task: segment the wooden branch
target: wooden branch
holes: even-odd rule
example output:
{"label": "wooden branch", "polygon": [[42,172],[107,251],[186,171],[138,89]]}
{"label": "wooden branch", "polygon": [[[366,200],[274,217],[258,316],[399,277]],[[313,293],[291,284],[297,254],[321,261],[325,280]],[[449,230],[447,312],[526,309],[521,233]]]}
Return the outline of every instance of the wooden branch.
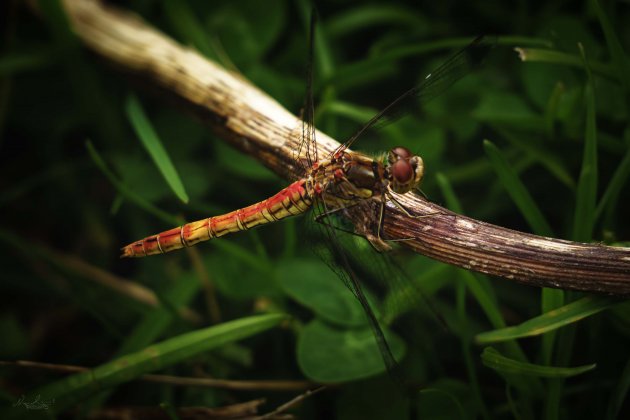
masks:
{"label": "wooden branch", "polygon": [[[64,0],[65,6],[76,33],[89,48],[120,68],[138,75],[165,90],[211,126],[223,138],[242,151],[255,157],[276,173],[295,178],[300,166],[295,163],[294,152],[301,136],[301,121],[267,95],[236,74],[229,72],[190,49],[182,46],[149,26],[135,15],[92,0]],[[453,213],[412,194],[398,198],[412,212],[419,215],[437,213],[431,217],[407,218],[396,206],[389,206],[383,229],[387,238],[395,239],[415,237],[402,243],[417,252],[432,258],[467,269],[535,286],[568,289],[618,295],[630,295],[630,249],[572,242],[526,234],[495,226]],[[326,156],[339,144],[318,131],[319,156]]]}

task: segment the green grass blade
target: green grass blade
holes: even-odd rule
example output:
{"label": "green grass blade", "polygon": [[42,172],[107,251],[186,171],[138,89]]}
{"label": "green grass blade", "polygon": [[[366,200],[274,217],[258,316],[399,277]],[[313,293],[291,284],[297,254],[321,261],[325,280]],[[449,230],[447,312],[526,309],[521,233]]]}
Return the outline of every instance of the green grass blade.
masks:
{"label": "green grass blade", "polygon": [[96,150],[91,141],[87,139],[86,143],[86,147],[91,158],[97,166],[109,180],[121,195],[141,208],[169,224],[174,225],[181,224],[181,220],[161,210],[134,192],[123,183],[117,179],[113,173],[107,166],[105,162]]}
{"label": "green grass blade", "polygon": [[[490,293],[490,289],[483,284],[480,278],[465,270],[458,270],[462,282],[470,292],[484,312],[491,324],[495,326],[506,326],[502,316],[495,297]],[[448,180],[443,174],[437,174],[437,181],[447,202],[447,207],[459,213],[463,213],[463,209]],[[508,350],[512,356],[521,360],[526,360],[526,356],[516,342],[506,343]],[[539,389],[541,384],[534,382],[525,383],[517,379],[515,382],[520,388]],[[478,402],[485,417],[486,410],[484,402],[478,397]],[[472,367],[468,367],[472,382],[476,376]],[[466,346],[464,343],[464,354],[466,352]],[[466,360],[466,354],[463,356]]]}
{"label": "green grass blade", "polygon": [[50,23],[51,30],[58,43],[68,46],[77,47],[79,46],[79,40],[71,29],[71,26],[61,1],[59,0],[54,0],[52,1],[42,1],[38,2],[38,7],[40,7],[43,14]]}
{"label": "green grass blade", "polygon": [[376,114],[377,110],[370,107],[361,106],[348,102],[338,100],[327,102],[325,107],[319,106],[318,113],[328,113],[346,118],[357,123],[363,123]]}
{"label": "green grass blade", "polygon": [[584,52],[581,46],[580,47],[583,57],[583,64],[586,69],[588,77],[584,92],[586,104],[586,121],[584,145],[582,164],[576,195],[576,208],[574,218],[573,235],[573,239],[577,241],[586,242],[591,240],[595,219],[595,210],[597,195],[598,168],[597,167],[597,138],[596,115],[593,80],[591,72],[584,57]]}
{"label": "green grass blade", "polygon": [[426,25],[426,20],[410,9],[391,5],[363,5],[350,10],[349,12],[343,12],[333,17],[327,19],[326,26],[327,32],[331,38],[336,38],[352,34],[354,32],[376,26],[380,26],[388,24],[394,25],[397,27],[417,27],[420,25]]}
{"label": "green grass blade", "polygon": [[165,0],[162,3],[166,17],[185,44],[191,44],[199,51],[206,56],[212,58],[217,57],[210,45],[207,36],[206,31],[197,18],[191,8],[188,1]]}
{"label": "green grass blade", "polygon": [[187,360],[205,352],[253,335],[275,326],[287,318],[285,314],[269,314],[243,318],[177,336],[148,347],[140,351],[124,356],[85,372],[73,375],[48,385],[32,393],[33,397],[39,395],[46,400],[54,398],[56,403],[52,409],[58,412],[63,410],[98,391],[130,381],[142,375],[159,370]]}
{"label": "green grass blade", "polygon": [[[540,62],[582,68],[584,64],[581,58],[577,55],[549,49],[521,48],[515,48],[515,51],[519,54],[519,58],[524,62]],[[612,66],[596,61],[589,61],[589,65],[595,73],[610,79],[617,80],[617,74],[615,70]]]}
{"label": "green grass blade", "polygon": [[558,113],[559,106],[561,99],[565,92],[565,87],[562,82],[558,81],[555,85],[552,91],[546,106],[545,111],[544,120],[545,118],[545,129],[548,139],[555,139],[556,135],[556,120]]}
{"label": "green grass blade", "polygon": [[[484,419],[490,419],[488,409],[484,401],[478,374],[471,351],[471,337],[469,332],[463,334],[459,334],[460,338],[462,354],[474,400]],[[466,285],[460,281],[456,286],[456,308],[460,323],[465,331],[469,331],[469,315],[466,308]]]}
{"label": "green grass blade", "polygon": [[[162,305],[146,314],[143,318],[125,338],[116,352],[113,357],[119,357],[142,348],[148,345],[158,338],[172,323],[179,315],[163,305]],[[168,290],[163,294],[168,295],[170,304],[176,308],[181,308],[186,307],[199,290],[200,284],[191,274],[175,281],[168,283]],[[93,409],[103,404],[111,394],[112,390],[108,389],[87,403],[89,407]],[[90,410],[85,407],[87,412]]]}
{"label": "green grass blade", "polygon": [[630,91],[630,65],[627,56],[624,51],[620,41],[615,32],[607,16],[604,12],[597,0],[593,0],[592,3],[598,18],[607,43],[610,55],[615,66],[618,79],[619,79],[627,92]]}
{"label": "green grass blade", "polygon": [[453,211],[459,214],[464,214],[463,208],[460,201],[456,195],[449,180],[449,178],[442,173],[436,173],[436,181],[445,200],[448,208]]}
{"label": "green grass blade", "polygon": [[[483,276],[477,276],[466,270],[460,269],[457,271],[461,279],[464,283],[483,311],[490,323],[496,328],[504,328],[506,324],[498,305],[495,296],[491,293],[492,288],[486,284],[485,285]],[[504,344],[508,353],[512,358],[526,362],[527,358],[519,344],[514,341],[509,341]],[[519,381],[518,379],[513,383],[523,389],[523,388],[532,389],[540,389],[542,385],[536,381]]]}
{"label": "green grass blade", "polygon": [[[484,277],[465,270],[456,270],[459,276],[485,314],[490,323],[495,328],[502,328],[506,325],[500,310],[495,296],[491,292],[492,289],[483,284]],[[437,181],[447,202],[448,208],[460,214],[463,212],[462,206],[450,185],[447,178],[441,174],[437,174]],[[508,343],[507,346],[511,356],[522,360],[526,360],[525,354],[521,348],[515,343]]]}
{"label": "green grass blade", "polygon": [[[522,138],[513,132],[502,127],[498,124],[493,124],[493,129],[499,133],[502,137],[518,148],[526,153],[533,159],[544,167],[557,179],[569,188],[573,190],[576,186],[575,182],[571,174],[566,168],[562,160],[551,154],[549,151],[535,145],[531,141]],[[504,156],[507,153],[503,152]]]}
{"label": "green grass blade", "polygon": [[595,211],[595,219],[599,219],[603,212],[607,208],[615,208],[619,197],[619,194],[630,176],[630,148],[624,156],[624,157],[615,171]]}
{"label": "green grass blade", "polygon": [[488,140],[484,140],[483,144],[485,152],[504,187],[527,221],[529,225],[536,234],[550,237],[554,236],[552,229],[525,186],[519,178],[517,174],[507,161],[500,151],[493,143]]}
{"label": "green grass blade", "polygon": [[596,368],[596,364],[592,364],[574,367],[553,367],[521,362],[506,357],[502,355],[495,349],[491,347],[486,347],[481,356],[484,365],[502,374],[515,375],[522,375],[549,378],[565,378],[583,374]]}
{"label": "green grass blade", "polygon": [[630,386],[630,358],[624,368],[620,376],[619,381],[612,394],[610,398],[610,402],[608,408],[607,419],[612,420],[618,418],[619,411],[627,397]]}
{"label": "green grass blade", "polygon": [[187,203],[189,199],[185,190],[182,182],[167,152],[161,142],[150,121],[145,114],[139,101],[135,95],[131,94],[127,98],[125,105],[126,112],[129,120],[139,138],[169,186],[175,194],[182,202]]}
{"label": "green grass blade", "polygon": [[37,51],[13,53],[4,54],[0,59],[0,76],[4,77],[18,73],[30,71],[35,71],[42,70],[57,63],[59,59],[60,51],[50,50],[50,46]]}
{"label": "green grass blade", "polygon": [[[541,310],[542,314],[550,312],[564,305],[565,299],[565,294],[563,290],[557,289],[543,288],[541,295]],[[551,364],[556,335],[555,331],[551,331],[543,335],[541,346],[541,359],[543,363],[548,365]]]}
{"label": "green grass blade", "polygon": [[500,329],[479,334],[475,337],[475,341],[479,344],[487,344],[511,340],[538,335],[563,327],[600,312],[618,303],[619,299],[610,297],[595,296],[593,297],[586,297],[526,321],[519,325]]}

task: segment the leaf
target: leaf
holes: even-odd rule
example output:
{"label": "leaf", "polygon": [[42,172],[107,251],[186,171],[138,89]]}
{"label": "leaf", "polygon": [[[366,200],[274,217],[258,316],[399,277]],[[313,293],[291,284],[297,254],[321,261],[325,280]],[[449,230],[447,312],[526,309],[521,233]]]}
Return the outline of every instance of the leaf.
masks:
{"label": "leaf", "polygon": [[536,234],[550,237],[554,236],[552,229],[527,189],[502,153],[493,143],[485,139],[483,143],[486,154],[505,189],[519,209],[521,213],[525,218],[532,229]]}
{"label": "leaf", "polygon": [[362,5],[353,8],[349,11],[342,12],[335,16],[326,19],[325,29],[330,38],[335,38],[352,35],[352,33],[361,30],[368,29],[375,26],[380,26],[389,24],[398,28],[406,26],[412,29],[423,28],[427,27],[428,23],[424,17],[412,9],[400,7],[392,5]]}
{"label": "leaf", "polygon": [[608,408],[607,419],[612,420],[618,418],[618,415],[621,408],[628,395],[628,391],[630,388],[630,358],[626,364],[621,374],[616,387],[614,389],[612,394],[610,398],[610,402]]}
{"label": "leaf", "polygon": [[534,336],[542,334],[571,324],[602,311],[618,303],[618,299],[609,297],[594,296],[596,297],[586,297],[531,319],[517,326],[509,327],[483,333],[479,334],[475,337],[475,341],[479,344],[486,344],[512,340],[519,338]]}
{"label": "leaf", "polygon": [[597,195],[598,169],[597,140],[597,131],[595,109],[594,88],[592,76],[590,69],[586,63],[586,59],[582,50],[583,61],[588,75],[588,80],[586,84],[584,93],[586,105],[586,118],[582,164],[576,194],[576,200],[573,230],[573,240],[584,242],[591,240],[595,221],[595,210]]}
{"label": "leaf", "polygon": [[620,192],[630,177],[630,148],[625,154],[614,173],[604,192],[596,209],[595,214],[596,219],[600,217],[605,208],[615,208],[617,204]]}
{"label": "leaf", "polygon": [[[135,326],[125,338],[113,357],[119,357],[142,348],[148,345],[158,338],[173,322],[179,315],[171,309],[175,308],[186,307],[199,290],[200,282],[194,276],[189,274],[178,278],[176,282],[167,283],[168,288],[163,295],[167,295],[170,305],[161,305],[146,314]],[[110,396],[114,390],[110,389],[100,393],[94,398],[85,404],[88,411],[102,405]]]}
{"label": "leaf", "polygon": [[205,29],[200,23],[198,17],[192,9],[188,1],[182,1],[166,0],[162,2],[164,9],[164,14],[180,37],[185,41],[185,44],[191,44],[199,51],[206,56],[211,58],[216,59],[216,55],[210,46]]}
{"label": "leaf", "polygon": [[556,178],[572,190],[575,189],[575,182],[570,172],[565,166],[565,164],[561,158],[555,156],[550,151],[547,145],[541,144],[537,144],[532,141],[531,137],[525,137],[518,135],[515,131],[504,128],[499,125],[493,125],[494,129],[506,140],[527,154],[527,156],[539,163]]}
{"label": "leaf", "polygon": [[97,166],[109,180],[123,197],[133,202],[140,207],[164,221],[175,226],[180,223],[179,219],[161,210],[137,194],[116,178],[116,177],[107,166],[105,162],[95,148],[90,140],[86,140],[86,147],[91,158]]}
{"label": "leaf", "polygon": [[531,130],[534,127],[543,126],[543,120],[538,117],[523,100],[514,94],[506,92],[489,92],[481,97],[481,101],[474,111],[473,116],[479,120],[488,122],[519,125],[530,124],[526,127]]}
{"label": "leaf", "polygon": [[607,16],[604,12],[597,0],[593,0],[592,4],[596,12],[606,40],[611,57],[616,68],[617,75],[627,93],[630,90],[630,65],[628,61],[628,58],[623,49],[622,45],[613,28]]}
{"label": "leaf", "polygon": [[32,397],[40,395],[44,400],[55,399],[55,404],[50,408],[58,412],[97,392],[132,380],[142,375],[162,369],[187,360],[208,351],[258,333],[277,325],[288,317],[283,314],[270,314],[243,318],[206,328],[182,334],[101,365],[88,371],[73,375],[39,389],[32,392]]}
{"label": "leaf", "polygon": [[293,259],[279,265],[276,273],[280,284],[284,291],[295,300],[310,309],[323,319],[339,326],[356,327],[367,325],[367,318],[359,302],[338,277],[323,263],[315,260]]}
{"label": "leaf", "polygon": [[[372,376],[385,372],[386,368],[374,336],[369,327],[357,329],[338,329],[320,320],[316,319],[303,328],[298,339],[297,350],[298,362],[303,373],[312,380],[329,383],[343,382],[355,380]],[[382,330],[396,360],[400,360],[405,352],[405,344],[399,337],[387,329]]]}
{"label": "leaf", "polygon": [[436,180],[442,194],[447,204],[447,208],[459,214],[465,214],[462,206],[461,202],[457,196],[448,177],[439,171],[436,175]]}
{"label": "leaf", "polygon": [[[546,49],[524,48],[516,48],[515,50],[518,54],[521,61],[535,63],[533,62],[555,64],[573,67],[582,67],[583,64],[578,55],[563,52],[555,50]],[[614,69],[608,65],[597,61],[589,60],[589,64],[595,73],[608,78],[614,78],[615,74]]]}
{"label": "leaf", "polygon": [[486,347],[481,356],[482,361],[485,366],[495,370],[501,374],[522,375],[549,378],[566,378],[582,374],[595,369],[596,364],[592,364],[569,368],[546,366],[539,365],[517,361],[506,357],[502,355],[495,349],[491,347]]}
{"label": "leaf", "polygon": [[131,94],[127,98],[125,106],[128,118],[141,142],[151,157],[166,181],[176,195],[182,202],[186,203],[190,200],[187,195],[182,182],[167,152],[164,148],[160,140],[151,123],[145,114],[139,101],[135,95]]}

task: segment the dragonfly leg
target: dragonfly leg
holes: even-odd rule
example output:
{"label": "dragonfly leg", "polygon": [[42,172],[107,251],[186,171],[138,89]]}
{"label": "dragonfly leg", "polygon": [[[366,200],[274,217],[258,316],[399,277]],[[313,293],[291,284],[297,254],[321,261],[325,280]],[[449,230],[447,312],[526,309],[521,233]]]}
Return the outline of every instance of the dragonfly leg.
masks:
{"label": "dragonfly leg", "polygon": [[[434,216],[441,213],[438,211],[422,215],[414,215],[406,209],[404,205],[397,200],[392,194],[386,192],[384,195],[397,207],[408,217],[412,218],[417,219]],[[381,235],[382,224],[384,216],[385,200],[381,200],[382,203],[380,212],[378,230],[378,239],[383,241],[381,238],[380,233]],[[415,237],[406,237],[408,238],[387,239],[383,240],[388,242],[400,242],[413,240],[418,239]]]}
{"label": "dragonfly leg", "polygon": [[329,222],[328,218],[343,211],[345,211],[359,204],[362,200],[350,205],[325,211],[315,217],[314,220],[319,223],[329,226],[346,233],[361,237],[367,240],[376,251],[381,253],[390,251],[391,247],[385,241],[381,239],[379,234],[376,236],[369,232],[358,232],[335,225]]}
{"label": "dragonfly leg", "polygon": [[442,213],[439,211],[437,211],[421,215],[414,215],[406,209],[404,205],[397,200],[392,194],[388,193],[387,194],[387,198],[397,207],[408,217],[412,218],[417,219],[428,217],[431,217]]}
{"label": "dragonfly leg", "polygon": [[347,207],[343,207],[337,208],[331,210],[327,210],[315,216],[314,221],[331,227],[340,231],[354,235],[363,237],[364,236],[352,230],[341,227],[334,224],[328,221],[328,218],[332,216],[348,209],[356,204]]}

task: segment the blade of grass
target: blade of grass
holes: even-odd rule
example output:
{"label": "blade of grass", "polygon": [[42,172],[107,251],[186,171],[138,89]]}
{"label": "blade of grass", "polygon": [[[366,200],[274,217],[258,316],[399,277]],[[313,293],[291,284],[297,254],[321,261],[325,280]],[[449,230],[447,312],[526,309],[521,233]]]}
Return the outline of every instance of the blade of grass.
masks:
{"label": "blade of grass", "polygon": [[630,389],[630,358],[624,368],[620,376],[618,383],[613,392],[610,398],[610,401],[608,406],[607,417],[608,420],[612,420],[617,418],[620,410],[628,394],[628,390]]}
{"label": "blade of grass", "polygon": [[[471,389],[477,406],[483,418],[489,420],[490,416],[482,395],[481,388],[471,350],[471,345],[470,334],[460,334],[460,343],[463,357]],[[459,281],[456,286],[456,308],[459,319],[464,331],[468,331],[468,314],[466,308],[466,285]]]}
{"label": "blade of grass", "polygon": [[[542,314],[550,312],[563,306],[565,301],[565,295],[563,290],[557,289],[543,288],[541,295],[541,310]],[[543,364],[550,365],[552,360],[556,335],[555,331],[549,331],[542,336],[541,351],[541,359]]]}
{"label": "blade of grass", "polygon": [[[564,386],[564,378],[548,378],[547,397],[544,402],[544,418],[549,420],[558,419],[560,416]],[[570,362],[573,352],[577,324],[571,324],[558,332],[558,349],[556,353],[555,362],[556,366],[566,366]],[[571,293],[567,292],[568,299],[571,299]]]}
{"label": "blade of grass", "polygon": [[[91,157],[97,166],[110,181],[121,195],[141,208],[157,217],[170,225],[181,225],[185,223],[183,219],[171,215],[161,210],[143,198],[138,195],[116,178],[94,147],[91,141],[87,140],[85,145]],[[211,241],[210,244],[228,253],[235,258],[237,258],[257,270],[261,270],[269,274],[273,268],[264,260],[260,259],[244,248],[234,243],[227,241]]]}
{"label": "blade of grass", "polygon": [[206,56],[213,59],[217,59],[217,54],[215,54],[208,40],[206,32],[191,8],[188,1],[182,1],[166,0],[162,2],[164,8],[165,16],[184,43],[193,45],[195,48]]}
{"label": "blade of grass", "polygon": [[491,347],[486,347],[481,356],[483,364],[501,374],[517,375],[521,375],[550,378],[566,378],[582,374],[592,370],[596,368],[596,364],[592,364],[574,367],[557,367],[543,366],[530,363],[525,363],[508,358],[502,355],[495,349]]}
{"label": "blade of grass", "polygon": [[630,65],[627,56],[624,51],[622,45],[613,28],[607,16],[604,12],[597,0],[593,0],[592,5],[597,15],[604,34],[611,58],[615,66],[618,79],[620,80],[626,92],[630,92]]}
{"label": "blade of grass", "polygon": [[180,219],[161,210],[134,192],[122,182],[118,180],[111,170],[107,166],[105,162],[95,148],[90,140],[86,140],[86,147],[90,156],[96,165],[109,180],[119,193],[121,195],[138,206],[139,207],[171,225],[177,225],[182,224]]}
{"label": "blade of grass", "polygon": [[[472,40],[468,37],[449,38],[445,39],[399,46],[399,47],[389,49],[377,57],[373,57],[363,62],[362,66],[378,58],[379,59],[391,62],[417,55],[430,53],[436,51],[445,50],[464,47]],[[512,37],[501,37],[496,39],[497,45],[514,45],[515,42],[520,41],[534,45],[547,45],[548,41],[534,38]]]}
{"label": "blade of grass", "polygon": [[77,113],[82,115],[98,128],[100,137],[114,143],[122,141],[124,130],[117,108],[113,104],[110,94],[104,87],[96,70],[84,57],[80,41],[71,28],[69,20],[61,1],[56,0],[52,1],[41,1],[37,3],[53,35],[54,43],[51,49],[65,52],[58,56],[62,58],[66,75],[65,79],[76,103],[74,108]]}
{"label": "blade of grass", "polygon": [[498,124],[492,124],[492,128],[512,144],[526,153],[548,170],[553,176],[573,191],[576,186],[572,176],[560,159],[550,153],[549,151],[535,145],[532,142],[522,138],[514,133]]}
{"label": "blade of grass", "polygon": [[630,175],[630,149],[627,151],[619,165],[615,171],[595,211],[595,219],[599,219],[603,212],[607,208],[615,208],[619,197],[619,193],[626,183]]}
{"label": "blade of grass", "polygon": [[37,3],[46,18],[50,23],[50,27],[53,34],[58,43],[70,46],[77,47],[79,46],[80,42],[72,31],[69,21],[60,0],[55,0],[51,1],[42,1]]}
{"label": "blade of grass", "polygon": [[549,224],[524,185],[500,151],[493,143],[488,140],[484,140],[483,144],[485,152],[504,187],[527,221],[529,225],[536,234],[549,237],[554,237],[553,232]]}
{"label": "blade of grass", "polygon": [[463,208],[460,201],[457,197],[449,180],[449,178],[439,171],[436,175],[436,181],[445,200],[448,208],[453,211],[459,214],[464,214]]}
{"label": "blade of grass", "polygon": [[[456,270],[462,281],[458,284],[463,284],[470,292],[484,312],[491,324],[498,328],[502,328],[506,325],[499,308],[495,296],[490,292],[492,290],[488,284],[483,282],[485,278],[465,270]],[[459,200],[453,191],[447,178],[440,174],[438,181],[444,196],[447,197],[447,203],[449,208],[455,211],[462,212],[462,206]],[[525,393],[535,393],[542,389],[542,384],[534,378],[525,379],[521,378],[513,378],[515,379],[511,382]],[[523,361],[528,361],[526,356],[516,341],[505,343],[505,348],[513,358]],[[527,399],[524,394],[523,399]]]}
{"label": "blade of grass", "polygon": [[[515,50],[518,54],[522,62],[540,62],[575,67],[582,68],[584,64],[580,56],[555,50],[547,49],[523,48],[515,48]],[[595,73],[613,80],[617,80],[617,74],[614,68],[609,65],[596,61],[589,61],[589,65]]]}
{"label": "blade of grass", "polygon": [[556,136],[556,119],[558,115],[558,110],[560,102],[562,97],[565,93],[565,88],[564,84],[559,80],[555,85],[552,91],[546,106],[545,113],[545,124],[547,137],[550,139],[554,139]]}
{"label": "blade of grass", "polygon": [[275,326],[287,318],[285,314],[269,314],[243,318],[177,336],[111,361],[86,372],[77,374],[52,383],[32,392],[29,398],[39,395],[46,400],[55,399],[55,404],[51,409],[56,413],[64,410],[98,391],[130,381],[144,374],[162,369],[187,360],[198,355],[224,345],[253,335]]}
{"label": "blade of grass", "polygon": [[479,334],[475,337],[475,341],[479,344],[487,344],[511,340],[538,335],[572,324],[580,320],[600,312],[614,305],[619,302],[618,298],[598,296],[589,296],[573,302],[524,322],[519,325],[495,330]]}
{"label": "blade of grass", "polygon": [[150,121],[147,117],[138,99],[134,94],[130,94],[126,99],[125,107],[128,118],[141,142],[153,160],[157,167],[169,186],[175,194],[182,202],[187,203],[189,199],[179,176],[167,152],[161,142]]}
{"label": "blade of grass", "polygon": [[4,54],[0,60],[0,76],[5,77],[18,73],[30,71],[40,71],[57,63],[59,59],[61,51],[51,50],[51,47],[41,47],[43,49],[29,52],[20,51],[20,52]]}
{"label": "blade of grass", "polygon": [[597,194],[597,182],[598,178],[597,157],[597,136],[596,115],[593,80],[592,75],[585,58],[583,47],[578,44],[583,58],[583,65],[586,70],[588,78],[585,88],[586,116],[584,148],[583,154],[582,165],[576,192],[576,206],[574,218],[573,233],[573,240],[583,242],[591,241],[595,218],[595,209]]}
{"label": "blade of grass", "polygon": [[[74,255],[64,253],[24,240],[22,237],[0,228],[0,241],[7,243],[13,248],[31,257],[35,257],[41,261],[46,261],[59,268],[66,273],[79,276],[83,283],[90,282],[95,283],[116,293],[117,299],[129,300],[129,307],[139,313],[144,313],[147,307],[154,308],[159,307],[159,301],[153,291],[139,284],[130,282],[96,266],[90,264]],[[194,322],[199,322],[199,316],[188,309],[182,313],[185,318]]]}
{"label": "blade of grass", "polygon": [[[144,317],[126,337],[113,357],[120,357],[147,346],[160,336],[174,320],[180,318],[179,314],[162,305],[147,314]],[[169,296],[169,301],[175,308],[185,308],[196,294],[199,289],[200,283],[191,276],[183,276],[186,278],[180,278],[175,281],[168,283],[169,289],[163,293]],[[85,411],[87,412],[100,406],[108,399],[112,392],[109,388],[86,403]]]}
{"label": "blade of grass", "polygon": [[411,9],[390,5],[365,5],[354,8],[348,12],[339,13],[338,15],[327,19],[326,30],[331,38],[337,38],[350,35],[354,32],[366,29],[375,26],[380,26],[388,24],[394,25],[397,27],[402,27],[406,26],[416,28],[420,25],[426,25],[426,21],[423,17],[419,16]]}

